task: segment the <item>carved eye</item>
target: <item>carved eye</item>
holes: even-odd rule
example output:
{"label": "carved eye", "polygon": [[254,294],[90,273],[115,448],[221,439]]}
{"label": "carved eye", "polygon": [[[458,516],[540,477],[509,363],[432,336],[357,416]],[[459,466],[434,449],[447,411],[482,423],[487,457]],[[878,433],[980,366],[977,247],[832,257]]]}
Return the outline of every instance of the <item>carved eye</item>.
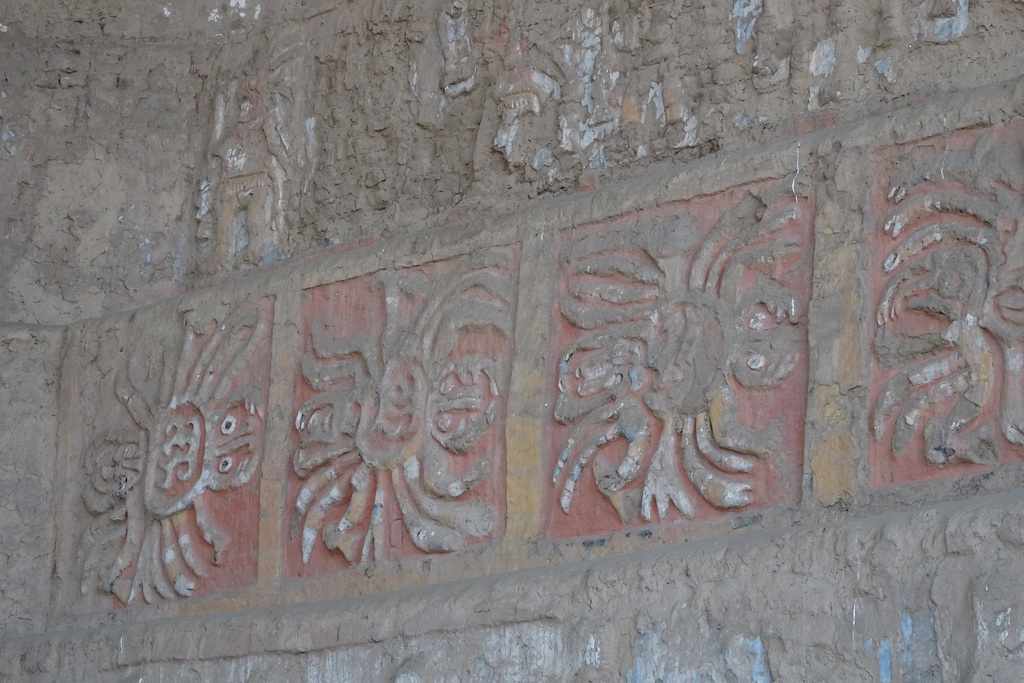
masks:
{"label": "carved eye", "polygon": [[237,421],[235,417],[229,414],[223,421],[220,428],[223,435],[228,435],[232,434],[235,430],[237,426]]}
{"label": "carved eye", "polygon": [[221,459],[218,465],[218,469],[220,473],[226,473],[230,471],[233,465],[233,459],[229,456]]}

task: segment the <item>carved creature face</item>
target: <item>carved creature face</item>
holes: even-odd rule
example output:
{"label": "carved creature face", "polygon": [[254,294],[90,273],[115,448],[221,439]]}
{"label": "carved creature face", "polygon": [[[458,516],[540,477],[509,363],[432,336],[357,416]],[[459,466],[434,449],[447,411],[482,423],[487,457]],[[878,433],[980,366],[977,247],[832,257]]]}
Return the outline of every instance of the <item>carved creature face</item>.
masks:
{"label": "carved creature face", "polygon": [[790,305],[796,298],[787,291],[780,301],[761,301],[764,297],[758,294],[749,297],[738,307],[728,364],[729,369],[738,382],[746,387],[764,389],[777,386],[792,373],[799,359],[797,351],[802,333],[796,325],[796,310]]}
{"label": "carved creature face", "polygon": [[205,409],[189,401],[178,404],[166,414],[148,463],[145,486],[146,507],[155,515],[171,515],[186,508],[206,490],[225,491],[234,489],[248,482],[255,468],[254,454],[256,450],[255,436],[262,432],[262,420],[251,403],[240,397],[223,406]]}

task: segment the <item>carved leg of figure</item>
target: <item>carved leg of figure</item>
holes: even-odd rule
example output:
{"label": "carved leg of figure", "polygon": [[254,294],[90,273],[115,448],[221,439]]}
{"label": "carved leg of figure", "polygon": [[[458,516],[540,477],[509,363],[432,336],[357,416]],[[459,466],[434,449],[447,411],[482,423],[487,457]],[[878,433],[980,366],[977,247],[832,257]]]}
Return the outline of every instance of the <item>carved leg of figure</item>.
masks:
{"label": "carved leg of figure", "polygon": [[140,553],[134,584],[141,587],[144,600],[151,604],[157,601],[158,597],[169,600],[174,598],[175,592],[164,572],[162,560],[162,550],[160,524],[154,520],[149,528]]}
{"label": "carved leg of figure", "polygon": [[176,534],[170,518],[164,518],[159,521],[161,530],[162,562],[165,575],[169,578],[177,594],[183,597],[188,597],[195,588],[195,583],[188,578],[185,566],[182,560]]}
{"label": "carved leg of figure", "polygon": [[1024,445],[1024,343],[1016,341],[1005,345],[1004,352],[1004,369],[1002,397],[1002,431],[1007,440],[1017,445]]}
{"label": "carved leg of figure", "polygon": [[[93,542],[91,549],[83,564],[83,575],[81,589],[83,595],[98,588],[114,593],[115,580],[110,580],[105,564],[111,549],[123,547],[125,530],[122,526],[118,526]],[[90,538],[97,538],[91,534]]]}
{"label": "carved leg of figure", "polygon": [[107,582],[112,593],[126,603],[130,600],[133,589],[133,573],[129,572],[125,575],[129,567],[134,564],[134,574],[138,573],[139,558],[146,534],[145,513],[139,496],[133,496],[128,499],[127,527],[124,542],[110,569]]}
{"label": "carved leg of figure", "polygon": [[[624,399],[592,413],[578,424],[567,441],[567,445],[560,458],[553,479],[556,483],[561,471],[571,458],[575,462],[566,479],[560,499],[561,508],[567,513],[571,504],[576,484],[583,471],[597,452],[600,447],[623,435],[632,442],[637,441],[639,436],[646,440],[643,435],[624,435],[619,421],[628,401]],[[627,461],[631,457],[627,449]]]}
{"label": "carved leg of figure", "polygon": [[371,517],[370,526],[363,544],[360,561],[366,562],[371,553],[376,561],[384,558],[384,547],[385,531],[383,527],[383,509],[385,501],[385,494],[378,481],[378,487],[375,494]]}
{"label": "carved leg of figure", "polygon": [[170,517],[179,546],[180,546],[183,558],[188,567],[196,576],[201,578],[205,576],[206,572],[205,564],[196,552],[192,543],[192,538],[185,525],[187,520],[188,513],[186,509]]}
{"label": "carved leg of figure", "polygon": [[718,508],[734,508],[749,505],[752,501],[751,486],[743,482],[734,481],[706,465],[696,450],[691,434],[692,428],[684,432],[682,441],[683,461],[683,466],[690,480],[707,501]]}
{"label": "carved leg of figure", "polygon": [[983,428],[973,429],[971,423],[980,415],[994,388],[995,380],[995,369],[993,356],[985,333],[969,315],[950,326],[947,336],[955,343],[967,366],[967,385],[962,397],[945,418],[935,418],[929,421],[925,429],[925,457],[936,465],[957,462],[992,463],[998,460],[990,434]]}
{"label": "carved leg of figure", "polygon": [[485,537],[493,527],[494,522],[493,515],[485,505],[472,501],[461,502],[428,498],[418,487],[419,482],[417,461],[413,458],[409,460],[403,468],[392,470],[392,478],[396,499],[400,507],[404,523],[415,546],[426,552],[449,552],[464,548],[467,537]]}
{"label": "carved leg of figure", "polygon": [[253,265],[260,265],[263,261],[265,256],[271,253],[276,246],[276,236],[273,229],[273,197],[269,187],[260,184],[252,190],[246,206],[246,221],[249,241],[244,251],[243,260]]}
{"label": "carved leg of figure", "polygon": [[[641,501],[641,514],[644,520],[651,520],[651,500],[656,504],[659,517],[663,519],[667,513],[669,504],[674,504],[684,515],[692,517],[696,512],[686,492],[677,466],[676,447],[677,432],[676,423],[677,418],[673,416],[662,417],[663,426],[658,445],[649,467]],[[693,418],[686,418],[683,424],[682,437],[684,450],[688,447],[692,449]]]}
{"label": "carved leg of figure", "polygon": [[240,200],[236,193],[226,191],[217,212],[217,218],[211,259],[204,269],[207,274],[215,274],[220,270],[232,267],[235,248],[235,224],[240,212],[244,209]]}
{"label": "carved leg of figure", "polygon": [[453,475],[451,464],[452,457],[444,450],[438,447],[432,439],[427,439],[423,451],[423,462],[422,483],[426,491],[436,496],[442,496],[457,498],[470,489],[491,472],[491,461],[485,458],[473,464],[462,475]]}
{"label": "carved leg of figure", "polygon": [[302,534],[302,546],[304,561],[308,561],[319,530],[328,511],[345,499],[348,482],[341,480],[326,488],[317,500],[316,504],[310,509],[303,523]]}
{"label": "carved leg of figure", "polygon": [[422,481],[418,477],[418,467],[416,459],[411,459],[403,469],[403,482],[407,484],[413,500],[419,508],[432,519],[447,527],[455,529],[465,536],[476,538],[481,538],[489,534],[494,526],[494,514],[485,503],[477,501],[458,501],[432,497],[422,487]]}
{"label": "carved leg of figure", "polygon": [[901,371],[888,380],[882,389],[873,414],[872,420],[875,437],[880,440],[894,411],[902,405],[906,405],[915,390],[928,384],[947,377],[967,367],[959,354],[953,353],[941,358],[912,366]]}
{"label": "carved leg of figure", "polygon": [[215,525],[209,518],[206,511],[202,496],[198,496],[195,500],[193,504],[195,510],[197,525],[201,532],[205,541],[214,548],[213,563],[217,565],[221,564],[223,552],[230,542],[230,538],[228,534]]}
{"label": "carved leg of figure", "polygon": [[[344,456],[337,462],[313,474],[305,483],[297,496],[291,526],[291,536],[293,540],[297,538],[304,519],[318,493],[322,491],[333,481],[338,478],[340,473],[359,462],[359,457],[357,453],[351,452]],[[307,529],[310,524],[305,524]]]}
{"label": "carved leg of figure", "polygon": [[754,464],[752,459],[736,453],[729,452],[718,447],[713,437],[709,414],[705,411],[696,418],[696,436],[697,446],[701,453],[710,459],[716,467],[726,472],[737,473],[748,473],[752,471]]}
{"label": "carved leg of figure", "polygon": [[[373,472],[365,463],[361,463],[351,477],[351,492],[348,508],[335,527],[324,530],[323,535],[324,542],[328,549],[338,549],[350,563],[356,563],[356,555],[359,539],[357,535],[349,534],[350,530],[362,521],[365,515],[371,486],[375,484],[375,477]],[[307,543],[305,537],[303,541],[304,563],[308,562],[309,556],[312,549],[312,542]]]}
{"label": "carved leg of figure", "polygon": [[893,454],[898,456],[907,449],[916,431],[920,428],[921,420],[934,406],[955,395],[965,393],[967,386],[967,380],[964,373],[960,373],[944,381],[927,387],[913,399],[908,399],[895,422],[892,440]]}

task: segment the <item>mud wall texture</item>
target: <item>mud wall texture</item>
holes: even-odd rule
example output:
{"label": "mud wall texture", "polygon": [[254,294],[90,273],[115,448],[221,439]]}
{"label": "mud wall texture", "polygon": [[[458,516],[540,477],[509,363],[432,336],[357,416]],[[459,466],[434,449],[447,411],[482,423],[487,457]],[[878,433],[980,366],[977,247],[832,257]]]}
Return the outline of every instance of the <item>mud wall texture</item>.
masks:
{"label": "mud wall texture", "polygon": [[4,454],[0,504],[0,679],[20,680],[347,680],[1014,681],[1024,675],[1024,8],[1012,0],[928,2],[544,3],[496,2],[51,2],[12,2],[0,10],[0,447]]}

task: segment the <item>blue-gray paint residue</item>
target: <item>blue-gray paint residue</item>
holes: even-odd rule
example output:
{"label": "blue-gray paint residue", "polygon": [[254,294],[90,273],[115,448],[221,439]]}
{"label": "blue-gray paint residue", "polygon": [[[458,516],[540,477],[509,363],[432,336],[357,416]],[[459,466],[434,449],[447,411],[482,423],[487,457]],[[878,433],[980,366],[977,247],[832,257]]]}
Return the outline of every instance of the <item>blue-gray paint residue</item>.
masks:
{"label": "blue-gray paint residue", "polygon": [[941,666],[938,656],[933,614],[928,610],[911,613],[904,612],[901,616],[901,627],[903,638],[903,651],[900,658],[902,667],[902,683],[924,683],[937,680],[941,672]]}
{"label": "blue-gray paint residue", "polygon": [[741,54],[747,41],[753,38],[755,23],[763,8],[763,0],[736,0],[732,12],[732,17],[736,22],[736,53]]}
{"label": "blue-gray paint residue", "polygon": [[637,631],[635,646],[635,653],[634,666],[627,671],[627,683],[643,683],[653,680],[655,674],[652,655],[657,651],[661,636],[661,632],[651,632],[641,628]]}
{"label": "blue-gray paint residue", "polygon": [[771,683],[771,679],[768,670],[766,652],[761,638],[759,636],[749,641],[748,646],[748,651],[754,655],[754,661],[751,667],[751,679],[753,683]]}
{"label": "blue-gray paint residue", "polygon": [[890,640],[886,637],[881,640],[878,647],[879,677],[881,683],[892,683],[892,672]]}

